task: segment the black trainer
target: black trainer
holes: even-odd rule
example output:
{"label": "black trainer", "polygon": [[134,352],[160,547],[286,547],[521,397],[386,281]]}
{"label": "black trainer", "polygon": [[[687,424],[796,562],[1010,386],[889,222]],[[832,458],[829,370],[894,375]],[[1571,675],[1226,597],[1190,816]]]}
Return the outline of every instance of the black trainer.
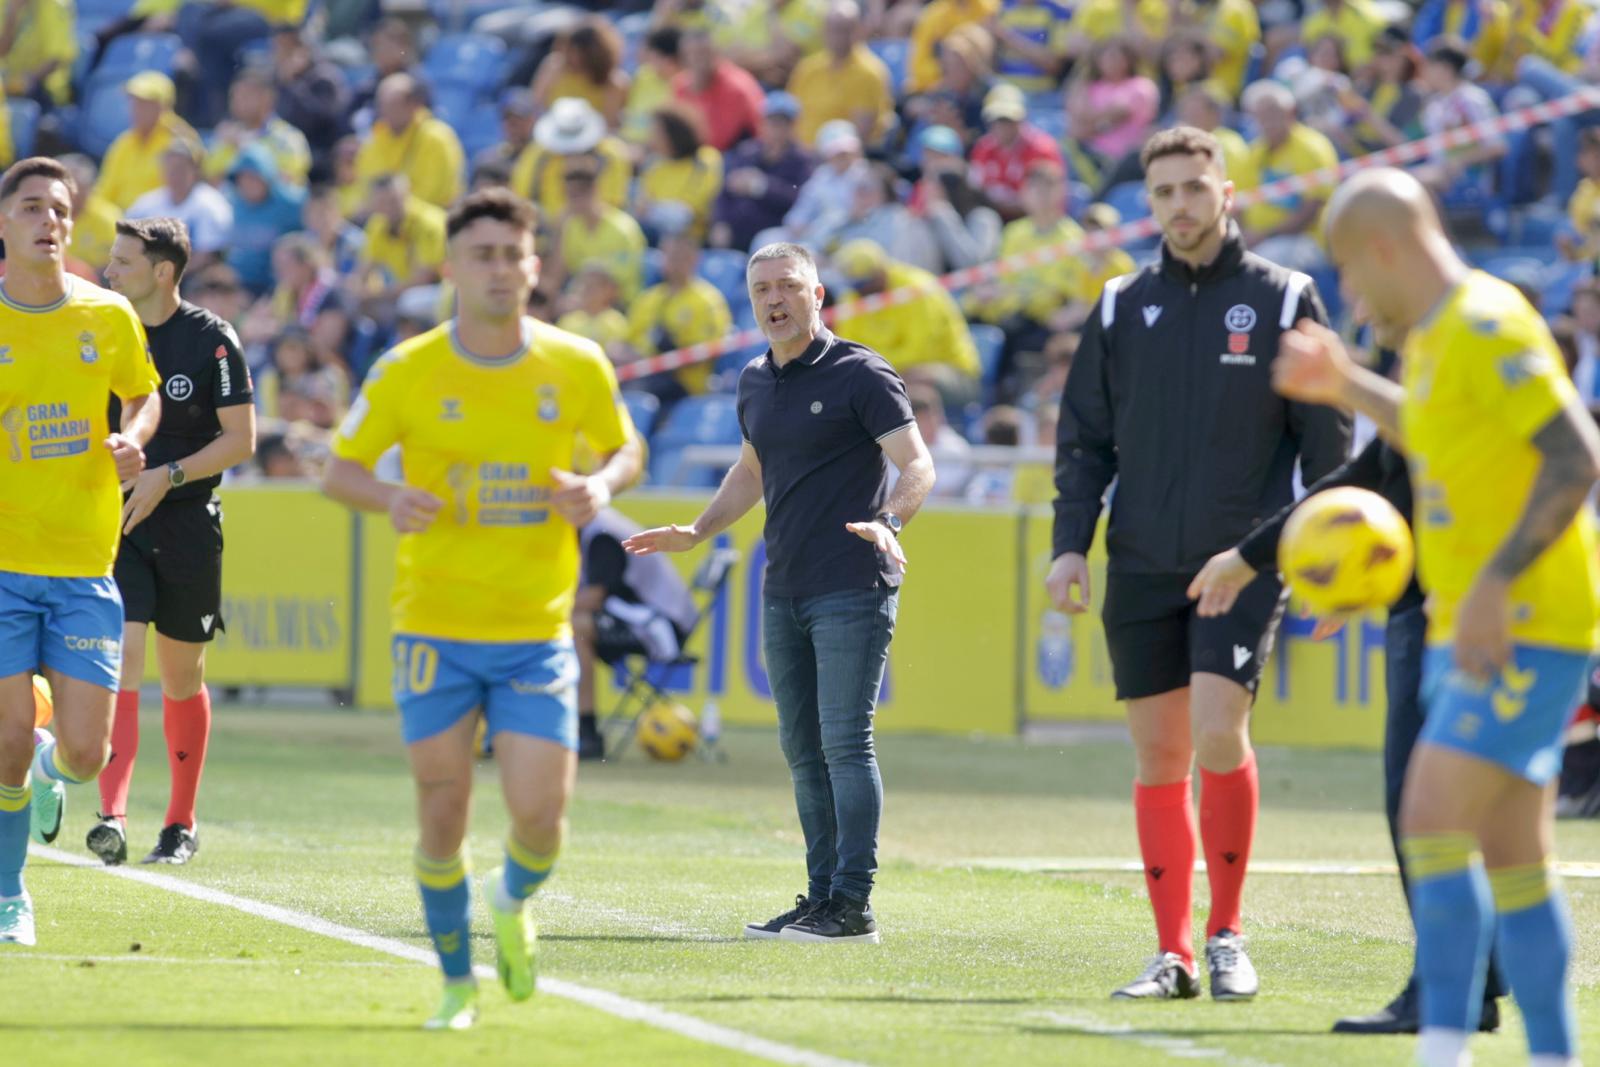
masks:
{"label": "black trainer", "polygon": [[795,898],[796,907],[767,921],[759,923],[748,923],[744,928],[744,936],[748,939],[778,939],[781,930],[807,915],[822,902],[806,896],[802,895]]}
{"label": "black trainer", "polygon": [[[1405,1035],[1418,1033],[1420,1029],[1420,1006],[1417,988],[1414,982],[1409,984],[1388,1005],[1366,1016],[1347,1017],[1337,1020],[1332,1029],[1334,1033],[1361,1035]],[[1485,998],[1480,1016],[1479,1032],[1496,1033],[1500,1025],[1498,1002],[1493,998]]]}
{"label": "black trainer", "polygon": [[86,847],[108,866],[121,865],[127,858],[126,835],[121,820],[113,816],[97,815],[98,821],[88,832],[86,838]]}
{"label": "black trainer", "polygon": [[178,823],[167,825],[160,833],[157,845],[141,862],[145,864],[162,864],[179,865],[187,863],[198,850],[199,845],[197,833]]}
{"label": "black trainer", "polygon": [[1192,999],[1199,995],[1200,990],[1197,976],[1176,953],[1165,952],[1151,960],[1144,971],[1135,980],[1111,993],[1112,999]]}
{"label": "black trainer", "polygon": [[783,928],[779,935],[781,940],[788,941],[877,944],[881,940],[870,906],[836,898],[823,902],[813,910]]}

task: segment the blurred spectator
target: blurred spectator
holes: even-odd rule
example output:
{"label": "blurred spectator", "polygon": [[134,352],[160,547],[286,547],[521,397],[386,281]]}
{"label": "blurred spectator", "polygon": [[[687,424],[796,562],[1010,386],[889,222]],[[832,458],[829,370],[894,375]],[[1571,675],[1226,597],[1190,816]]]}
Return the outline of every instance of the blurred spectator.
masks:
{"label": "blurred spectator", "polygon": [[773,92],[766,97],[762,129],[755,139],[748,140],[731,151],[726,158],[727,174],[713,210],[710,243],[715,247],[748,250],[757,232],[780,225],[812,172],[813,162],[797,142],[795,132],[800,102],[786,92]]}
{"label": "blurred spectator", "polygon": [[[1236,177],[1235,187],[1245,189],[1334,167],[1338,161],[1337,152],[1327,137],[1298,121],[1292,91],[1278,82],[1258,81],[1245,90],[1242,104],[1261,132],[1250,146],[1252,173],[1243,181]],[[1299,270],[1314,266],[1323,260],[1314,230],[1330,188],[1322,187],[1310,193],[1288,193],[1255,204],[1244,211],[1240,222],[1247,247],[1274,262]]]}
{"label": "blurred spectator", "polygon": [[861,142],[853,124],[845,120],[836,120],[825,125],[817,136],[817,154],[822,160],[805,183],[779,229],[758,234],[752,244],[752,248],[776,241],[790,240],[805,244],[838,228],[848,217],[855,188],[871,168],[862,155]]}
{"label": "blurred spectator", "polygon": [[[1026,106],[1020,90],[1008,85],[1000,85],[991,90],[984,102],[982,115],[987,131],[973,147],[971,155],[972,169],[980,188],[1003,218],[1012,219],[1022,215],[1021,192],[1025,173],[1032,164],[1045,161],[1062,167],[1061,150],[1052,137],[1026,121]],[[1150,85],[1153,106],[1154,86]]]}
{"label": "blurred spectator", "polygon": [[355,218],[364,212],[370,189],[369,184],[358,176],[357,163],[361,142],[352,134],[343,138],[336,144],[332,154],[333,185],[341,214],[347,218]]}
{"label": "blurred spectator", "polygon": [[658,26],[648,32],[639,47],[638,64],[625,108],[622,136],[630,142],[641,144],[648,138],[651,114],[658,108],[674,99],[672,84],[682,69],[680,58],[681,33],[676,26]]}
{"label": "blurred spectator", "polygon": [[[1081,254],[1081,287],[1076,296],[1076,307],[1079,317],[1078,322],[1067,316],[1056,319],[1056,328],[1058,332],[1068,328],[1075,329],[1081,324],[1081,316],[1086,315],[1099,300],[1105,286],[1111,279],[1135,272],[1137,263],[1125,249],[1109,245]],[[1095,203],[1083,211],[1082,224],[1087,235],[1113,230],[1123,222],[1119,212],[1109,204]]]}
{"label": "blurred spectator", "polygon": [[576,156],[565,159],[563,174],[566,190],[566,208],[555,220],[552,228],[557,244],[555,253],[544,255],[541,286],[553,294],[561,292],[567,278],[591,260],[603,260],[610,265],[621,289],[624,301],[630,301],[638,293],[641,283],[643,254],[647,243],[639,224],[627,213],[602,201],[598,191],[600,164],[594,157]]}
{"label": "blurred spectator", "polygon": [[245,323],[248,307],[248,296],[241,285],[236,271],[225,263],[214,263],[195,272],[187,272],[184,280],[183,293],[185,298],[225,320],[237,329]]}
{"label": "blurred spectator", "polygon": [[471,161],[474,175],[485,165],[502,165],[508,178],[518,160],[533,143],[535,119],[540,109],[531,91],[521,88],[511,88],[502,92],[499,99],[499,110],[502,140],[478,153]]}
{"label": "blurred spectator", "polygon": [[1297,63],[1294,74],[1278,79],[1287,82],[1295,96],[1297,111],[1302,122],[1327,136],[1337,147],[1350,144],[1349,131],[1355,121],[1353,106],[1361,100],[1355,90],[1344,56],[1342,42],[1330,35],[1309,43],[1306,61]]}
{"label": "blurred spectator", "polygon": [[91,158],[77,152],[61,157],[61,161],[72,173],[76,187],[73,203],[73,229],[69,255],[86,263],[97,273],[108,263],[110,249],[116,237],[115,225],[121,216],[120,211],[101,195],[96,182],[97,170]]}
{"label": "blurred spectator", "polygon": [[365,229],[365,250],[358,270],[361,277],[359,290],[364,297],[390,301],[403,289],[437,282],[446,251],[446,211],[411,195],[407,180],[403,174],[381,176],[373,182],[368,219]]}
{"label": "blurred spectator", "polygon": [[949,425],[943,399],[938,389],[926,383],[912,382],[907,385],[908,399],[920,433],[934,459],[938,477],[933,493],[934,497],[961,498],[971,472],[971,446],[963,436]]}
{"label": "blurred spectator", "polygon": [[75,8],[71,0],[7,0],[0,23],[0,70],[6,96],[35,100],[46,110],[70,101],[72,69],[78,55]]}
{"label": "blurred spectator", "polygon": [[185,139],[171,142],[161,155],[162,185],[138,198],[127,210],[126,216],[131,219],[170,217],[179,219],[187,229],[192,250],[191,266],[198,267],[225,250],[232,236],[233,211],[226,197],[216,189],[201,180],[202,153],[198,145]]}
{"label": "blurred spectator", "polygon": [[263,145],[255,144],[241,152],[231,171],[228,197],[233,213],[233,229],[227,252],[227,262],[234,267],[245,287],[256,295],[272,289],[271,250],[279,238],[299,228],[303,190],[285,186],[278,176],[271,155]]}
{"label": "blurred spectator", "polygon": [[284,433],[273,432],[260,435],[253,460],[261,477],[268,480],[303,479],[308,476],[297,455],[290,448]]}
{"label": "blurred spectator", "polygon": [[349,115],[352,103],[347,79],[340,68],[319,56],[313,46],[296,29],[280,29],[273,37],[273,60],[278,97],[277,112],[282,119],[300,131],[306,139],[314,157],[313,172],[323,177],[329,172],[330,157],[336,143],[349,132]]}
{"label": "blurred spectator", "polygon": [[1231,99],[1238,94],[1229,91],[1213,77],[1214,63],[1212,45],[1202,34],[1193,29],[1184,29],[1175,33],[1163,42],[1158,64],[1158,86],[1160,97],[1158,109],[1163,125],[1170,124],[1179,100],[1190,90],[1203,85],[1216,86],[1222,99]]}
{"label": "blurred spectator", "polygon": [[911,295],[903,301],[869,313],[843,306],[833,328],[837,334],[877,350],[900,372],[913,368],[935,380],[944,396],[964,401],[975,399],[980,368],[977,353],[966,321],[952,297],[934,275],[918,268],[890,261],[880,246],[861,239],[842,246],[833,257],[833,264],[854,295],[867,296],[890,290],[909,290]]}
{"label": "blurred spectator", "polygon": [[[1462,41],[1440,38],[1427,47],[1422,79],[1429,91],[1423,107],[1421,119],[1424,134],[1435,135],[1496,117],[1498,111],[1492,99],[1484,89],[1466,78],[1465,72],[1469,59]],[[1461,148],[1433,154],[1429,162],[1415,169],[1416,177],[1438,194],[1458,193],[1470,188],[1486,198],[1493,188],[1493,169],[1487,165],[1505,154],[1506,144],[1502,137],[1489,136]]]}
{"label": "blurred spectator", "polygon": [[824,48],[800,61],[789,80],[788,91],[799,101],[801,109],[797,132],[802,143],[811,144],[822,124],[837,119],[849,119],[869,142],[875,143],[887,133],[894,118],[894,95],[887,66],[862,43],[860,11],[854,0],[844,0],[830,9],[823,27]]}
{"label": "blurred spectator", "polygon": [[918,137],[922,158],[922,173],[912,192],[909,206],[914,217],[925,224],[932,234],[940,262],[934,269],[942,272],[972,266],[991,259],[999,245],[1002,221],[984,193],[972,181],[959,136],[948,126],[929,126]]}
{"label": "blurred spectator", "polygon": [[560,214],[567,204],[564,176],[568,162],[587,159],[598,175],[599,197],[608,204],[619,208],[626,203],[632,174],[632,164],[628,150],[621,140],[607,133],[604,117],[587,102],[578,98],[557,99],[535,125],[533,145],[523,152],[512,173],[511,188],[536,203],[547,218]]}
{"label": "blurred spectator", "polygon": [[314,357],[309,335],[304,329],[296,327],[284,331],[273,347],[270,367],[255,381],[260,412],[268,418],[279,418],[291,423],[303,421],[324,430],[331,429],[342,415],[349,386],[344,373],[339,366],[319,364]]}
{"label": "blurred spectator", "polygon": [[130,102],[130,127],[112,142],[102,161],[98,193],[116,207],[125,210],[140,196],[162,185],[161,155],[174,140],[182,138],[198,145],[200,139],[193,129],[172,111],[176,90],[170,78],[154,71],[144,71],[129,78],[124,87]]}
{"label": "blurred spectator", "polygon": [[829,0],[772,0],[772,2],[743,4],[723,25],[712,27],[713,40],[730,60],[753,74],[764,85],[780,87],[785,84],[800,57],[814,53],[822,46],[823,28]]}
{"label": "blurred spectator", "polygon": [[663,211],[687,210],[692,218],[692,233],[697,241],[703,240],[709,223],[712,205],[723,185],[723,157],[717,150],[703,143],[698,114],[686,105],[673,103],[658,110],[653,117],[648,159],[642,168],[637,181],[633,215],[650,230],[659,231],[666,227],[661,217]]}
{"label": "blurred spectator", "polygon": [[[966,485],[964,496],[968,503],[982,505],[998,505],[1012,502],[1017,469],[1014,463],[989,461],[977,463]],[[981,442],[984,446],[994,448],[1015,448],[1022,442],[1024,417],[1019,409],[1006,405],[998,405],[984,412],[980,424]]]}
{"label": "blurred spectator", "polygon": [[1341,43],[1346,59],[1353,71],[1360,72],[1371,62],[1378,35],[1384,30],[1385,20],[1370,0],[1322,0],[1306,16],[1299,28],[1299,37],[1308,45],[1325,37],[1334,37]]}
{"label": "blurred spectator", "polygon": [[1131,42],[1122,38],[1113,38],[1094,45],[1087,58],[1090,67],[1088,79],[1078,82],[1068,91],[1065,106],[1071,122],[1071,134],[1089,154],[1098,171],[1102,171],[1142,145],[1157,115],[1159,104],[1159,90],[1153,81],[1139,73],[1139,54]]}
{"label": "blurred spectator", "polygon": [[[1212,134],[1221,146],[1226,174],[1238,189],[1254,188],[1259,183],[1252,149],[1238,132],[1223,124],[1228,108],[1225,97],[1215,87],[1203,85],[1188,91],[1179,101],[1177,119],[1182,124],[1194,126]],[[1133,180],[1142,180],[1143,173],[1135,152]]]}
{"label": "blurred spectator", "polygon": [[1578,165],[1582,178],[1566,205],[1571,230],[1557,234],[1556,242],[1566,259],[1577,261],[1593,261],[1600,256],[1600,127],[1581,130]]}
{"label": "blurred spectator", "polygon": [[1588,277],[1575,288],[1572,296],[1570,322],[1576,356],[1572,372],[1574,383],[1586,406],[1593,410],[1600,408],[1600,281]]}
{"label": "blurred spectator", "polygon": [[1255,5],[1251,0],[1189,0],[1174,6],[1175,16],[1171,30],[1190,27],[1201,32],[1214,50],[1213,75],[1231,97],[1237,95],[1243,88],[1252,49],[1261,41],[1262,33]]}
{"label": "blurred spectator", "polygon": [[542,112],[559,98],[582,98],[601,114],[610,129],[617,130],[621,124],[624,106],[628,99],[631,80],[621,68],[623,45],[622,37],[604,16],[593,15],[585,18],[572,30],[558,37],[550,52],[540,64],[532,81],[531,90],[536,110]]}
{"label": "blurred spectator", "polygon": [[410,24],[405,20],[396,16],[381,18],[368,35],[367,51],[371,69],[368,79],[356,87],[350,104],[351,112],[357,112],[375,108],[377,94],[384,80],[396,74],[406,73],[415,75],[421,57]]}
{"label": "blurred spectator", "polygon": [[675,78],[673,87],[676,97],[699,110],[704,119],[708,143],[720,151],[726,151],[759,129],[764,101],[764,92],[753,76],[718,54],[707,31],[694,30],[684,34],[680,43],[684,68]]}
{"label": "blurred spectator", "polygon": [[1075,62],[1088,56],[1096,44],[1120,37],[1129,40],[1144,61],[1153,62],[1158,57],[1160,45],[1168,36],[1173,12],[1179,5],[1168,0],[1083,0],[1074,13],[1068,28],[1067,41],[1068,54]]}
{"label": "blurred spectator", "polygon": [[337,190],[329,183],[311,186],[302,208],[302,228],[315,240],[323,258],[339,276],[349,275],[355,270],[365,246],[365,236],[362,230],[349,221],[340,208]]}
{"label": "blurred spectator", "polygon": [[276,163],[279,175],[288,184],[305,185],[311,166],[310,148],[304,134],[276,114],[277,92],[272,73],[263,67],[250,67],[241,72],[229,91],[229,118],[217,126],[211,138],[205,169],[207,180],[216,181],[226,175],[242,149],[254,144],[260,144],[267,148]]}
{"label": "blurred spectator", "polygon": [[856,240],[868,240],[884,249],[892,259],[931,271],[938,271],[942,258],[930,227],[922,220],[915,217],[899,195],[897,173],[885,164],[871,164],[852,190],[848,215],[837,228],[817,236],[817,241],[825,247],[835,247]]}
{"label": "blurred spectator", "polygon": [[1417,12],[1412,24],[1412,36],[1416,44],[1426,52],[1432,44],[1444,38],[1450,38],[1461,43],[1468,56],[1477,62],[1483,79],[1500,81],[1512,72],[1499,70],[1502,56],[1508,54],[1510,15],[1507,5],[1500,0],[1427,0]]}
{"label": "blurred spectator", "polygon": [[339,279],[328,263],[321,247],[312,235],[305,233],[291,233],[279,239],[272,249],[272,263],[276,286],[270,298],[273,317],[280,329],[295,327],[310,330],[324,304],[337,295]]}
{"label": "blurred spectator", "polygon": [[392,344],[397,344],[435,328],[438,323],[439,291],[434,287],[417,287],[402,291],[396,303]]}
{"label": "blurred spectator", "polygon": [[201,128],[211,128],[220,121],[226,108],[228,89],[238,68],[240,54],[246,45],[269,38],[275,25],[299,26],[304,20],[309,0],[229,0],[229,2],[191,3],[181,9],[175,27],[197,62],[199,75],[194,79],[191,118]]}
{"label": "blurred spectator", "polygon": [[1589,22],[1594,18],[1593,6],[1578,0],[1519,0],[1512,6],[1513,24],[1511,31],[1510,60],[1514,62],[1525,56],[1537,57],[1568,73],[1574,73],[1583,65],[1579,43]]}
{"label": "blurred spectator", "polygon": [[[339,372],[342,384],[341,407],[347,397],[350,380],[360,381],[378,355],[379,330],[371,319],[358,314],[343,295],[336,291],[323,300],[315,315],[309,333],[312,356],[318,366],[333,368]],[[432,300],[437,317],[440,298],[440,286],[427,286],[403,291],[396,303],[396,310],[407,293],[422,292]]]}
{"label": "blurred spectator", "polygon": [[969,143],[983,129],[982,108],[991,87],[992,39],[980,24],[966,24],[955,30],[936,47],[940,78],[927,92],[909,97],[902,110],[910,122],[945,125],[957,131],[964,143]]}
{"label": "blurred spectator", "polygon": [[618,307],[621,292],[610,264],[602,260],[590,260],[580,267],[574,280],[570,301],[571,307],[556,321],[559,328],[594,341],[615,361],[619,346],[628,340],[630,328],[627,318]]}
{"label": "blurred spectator", "polygon": [[932,0],[920,12],[910,38],[906,92],[915,94],[931,90],[941,80],[940,62],[934,47],[949,39],[953,32],[969,24],[981,24],[991,19],[1000,9],[1000,0]]}
{"label": "blurred spectator", "polygon": [[1420,68],[1416,51],[1401,29],[1385,29],[1376,39],[1371,48],[1370,77],[1358,97],[1346,99],[1345,103],[1354,120],[1348,132],[1349,142],[1347,149],[1352,154],[1371,152],[1396,145],[1421,135],[1422,96],[1416,84]]}
{"label": "blurred spectator", "polygon": [[1071,9],[1052,0],[1003,0],[999,11],[985,24],[996,43],[995,71],[999,78],[1028,94],[1046,94],[1056,88],[1065,63]]}
{"label": "blurred spectator", "polygon": [[[635,357],[645,357],[720,338],[732,331],[732,318],[726,299],[718,289],[697,275],[699,251],[696,241],[687,233],[673,233],[662,238],[662,281],[632,301],[629,311],[629,344]],[[655,394],[665,407],[691,394],[704,393],[713,362],[705,361],[673,371],[651,375],[629,385]]]}
{"label": "blurred spectator", "polygon": [[377,118],[356,159],[357,178],[368,183],[382,174],[403,173],[409,178],[413,195],[435,206],[447,208],[461,193],[465,155],[452,127],[434,116],[424,105],[424,87],[407,73],[390,74],[379,84],[375,100]]}

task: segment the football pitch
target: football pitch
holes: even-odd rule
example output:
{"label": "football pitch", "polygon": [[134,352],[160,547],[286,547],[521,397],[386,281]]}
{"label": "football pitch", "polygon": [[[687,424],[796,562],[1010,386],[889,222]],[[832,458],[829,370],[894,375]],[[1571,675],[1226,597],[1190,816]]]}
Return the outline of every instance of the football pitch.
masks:
{"label": "football pitch", "polygon": [[[1154,944],[1133,842],[1129,747],[1115,739],[1056,745],[884,735],[879,740],[887,793],[876,907],[884,944],[838,946],[742,941],[741,924],[784,911],[805,880],[787,773],[770,730],[737,730],[724,737],[727,763],[650,764],[635,750],[619,763],[582,765],[568,845],[553,879],[537,898],[543,992],[527,1004],[512,1004],[487,980],[477,1029],[456,1035],[419,1031],[439,992],[409,865],[414,839],[411,787],[393,718],[379,714],[219,706],[202,795],[201,853],[188,868],[123,868],[123,877],[36,850],[27,874],[39,921],[39,947],[0,949],[0,1046],[8,1061],[36,1064],[633,1064],[1132,1065],[1212,1062],[1257,1067],[1408,1064],[1410,1039],[1333,1037],[1326,1029],[1339,1013],[1377,1008],[1397,989],[1409,959],[1408,933],[1384,835],[1376,754],[1266,749],[1261,754],[1263,805],[1254,856],[1268,865],[1247,887],[1246,922],[1264,993],[1256,1003],[1113,1004],[1106,994],[1138,972]],[[1578,938],[1575,974],[1584,1047],[1600,1051],[1600,879],[1568,878]],[[130,853],[142,856],[158,831],[166,782],[159,710],[147,711],[130,815]],[[505,826],[492,768],[482,767],[470,846],[478,873],[497,865]],[[74,790],[58,848],[77,861],[97,798],[90,787]],[[1600,823],[1562,824],[1557,852],[1565,862],[1600,861]],[[1500,1035],[1475,1042],[1480,1065],[1526,1062],[1515,1009]],[[494,948],[481,895],[475,893],[475,958],[492,966]],[[1204,923],[1205,875],[1197,872],[1197,927]]]}

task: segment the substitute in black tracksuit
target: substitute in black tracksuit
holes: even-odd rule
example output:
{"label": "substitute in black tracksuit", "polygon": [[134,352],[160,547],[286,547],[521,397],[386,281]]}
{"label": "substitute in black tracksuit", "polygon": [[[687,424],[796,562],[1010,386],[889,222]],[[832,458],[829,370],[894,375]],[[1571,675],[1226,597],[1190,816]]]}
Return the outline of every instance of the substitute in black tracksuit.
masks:
{"label": "substitute in black tracksuit", "polygon": [[[1151,208],[1164,234],[1160,262],[1109,282],[1088,320],[1063,393],[1058,435],[1053,557],[1047,588],[1058,607],[1075,614],[1089,607],[1087,556],[1108,490],[1112,490],[1103,622],[1118,698],[1127,701],[1137,764],[1134,806],[1160,951],[1143,974],[1113,994],[1120,998],[1178,999],[1198,995],[1191,928],[1192,874],[1198,844],[1203,844],[1212,895],[1205,954],[1214,998],[1247,1000],[1257,994],[1257,976],[1243,949],[1241,899],[1258,804],[1258,780],[1247,728],[1250,706],[1283,601],[1276,575],[1260,575],[1224,617],[1200,618],[1188,590],[1204,563],[1291,502],[1297,460],[1309,482],[1338,467],[1348,456],[1350,419],[1335,410],[1285,401],[1270,386],[1280,336],[1301,319],[1327,320],[1311,279],[1247,252],[1229,215],[1232,194],[1216,139],[1199,129],[1181,127],[1156,133],[1142,153]],[[1201,806],[1197,836],[1189,775],[1196,756],[1201,767]]]}

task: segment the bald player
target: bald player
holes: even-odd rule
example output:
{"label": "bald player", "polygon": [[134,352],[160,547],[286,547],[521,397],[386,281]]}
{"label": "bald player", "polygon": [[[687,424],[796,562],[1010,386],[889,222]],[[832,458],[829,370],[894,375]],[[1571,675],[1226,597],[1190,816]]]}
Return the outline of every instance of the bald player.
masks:
{"label": "bald player", "polygon": [[1500,966],[1524,1015],[1532,1065],[1546,1067],[1578,1063],[1568,977],[1571,935],[1565,902],[1550,867],[1554,781],[1560,767],[1563,729],[1580,697],[1599,618],[1595,529],[1583,502],[1600,474],[1600,436],[1577,396],[1543,320],[1512,286],[1467,266],[1452,247],[1424,188],[1405,172],[1383,169],[1357,175],[1334,194],[1326,220],[1330,252],[1348,287],[1366,302],[1379,326],[1407,334],[1400,386],[1354,364],[1335,333],[1308,322],[1283,338],[1274,385],[1290,398],[1356,407],[1408,455],[1413,477],[1420,577],[1430,599],[1422,694],[1427,716],[1404,782],[1400,829],[1417,926],[1421,1016],[1418,1062],[1428,1067],[1468,1064],[1467,1041],[1477,1021],[1489,947],[1497,929]]}

